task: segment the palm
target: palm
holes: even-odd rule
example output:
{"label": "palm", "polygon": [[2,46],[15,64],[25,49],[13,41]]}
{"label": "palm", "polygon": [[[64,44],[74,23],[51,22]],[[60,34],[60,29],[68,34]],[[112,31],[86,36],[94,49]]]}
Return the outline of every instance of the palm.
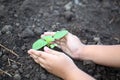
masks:
{"label": "palm", "polygon": [[63,38],[59,41],[57,41],[58,45],[60,45],[61,49],[72,57],[75,58],[78,56],[77,52],[82,45],[84,45],[80,42],[79,38],[77,38],[74,34],[73,36],[70,32],[68,35]]}

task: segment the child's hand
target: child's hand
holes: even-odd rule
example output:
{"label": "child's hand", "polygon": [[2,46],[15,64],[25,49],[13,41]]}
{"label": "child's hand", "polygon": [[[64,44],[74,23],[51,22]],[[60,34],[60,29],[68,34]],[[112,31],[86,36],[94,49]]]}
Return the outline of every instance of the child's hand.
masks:
{"label": "child's hand", "polygon": [[[61,49],[72,57],[76,59],[79,59],[80,58],[80,54],[82,51],[85,45],[81,43],[81,42],[78,37],[77,37],[74,35],[70,33],[69,32],[66,36],[61,39],[56,41],[56,42]],[[54,32],[45,32],[41,37],[48,35],[53,35],[56,33]]]}
{"label": "child's hand", "polygon": [[46,48],[45,46],[44,51],[37,51],[32,49],[28,51],[28,52],[32,58],[33,58],[35,62],[39,64],[49,72],[54,74],[64,79],[68,76],[70,75],[68,74],[72,73],[69,71],[75,70],[77,68],[73,62],[68,56],[61,52],[55,51],[51,49],[50,50],[47,46]]}

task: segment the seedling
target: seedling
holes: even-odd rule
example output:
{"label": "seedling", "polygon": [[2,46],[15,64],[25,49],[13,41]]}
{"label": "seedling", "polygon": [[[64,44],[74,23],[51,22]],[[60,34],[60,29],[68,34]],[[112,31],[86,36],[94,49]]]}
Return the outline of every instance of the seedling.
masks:
{"label": "seedling", "polygon": [[67,30],[60,30],[62,31],[58,31],[54,34],[56,35],[50,36],[45,36],[40,39],[39,39],[33,43],[32,48],[33,49],[38,50],[44,47],[44,46],[48,46],[48,47],[53,48],[58,45],[52,42],[56,41],[54,40],[58,40],[62,38],[69,33],[68,32]]}

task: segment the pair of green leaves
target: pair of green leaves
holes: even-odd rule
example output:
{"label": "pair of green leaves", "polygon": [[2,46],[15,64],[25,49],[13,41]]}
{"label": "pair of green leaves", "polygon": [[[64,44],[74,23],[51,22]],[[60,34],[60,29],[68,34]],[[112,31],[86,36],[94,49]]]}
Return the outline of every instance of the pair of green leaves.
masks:
{"label": "pair of green leaves", "polygon": [[56,44],[51,43],[54,42],[56,40],[58,40],[64,37],[64,36],[68,34],[68,31],[66,30],[60,30],[62,31],[58,31],[54,34],[56,35],[50,36],[45,36],[40,39],[39,39],[33,43],[32,48],[33,49],[38,50],[44,47],[45,46],[49,46],[47,47],[53,48],[58,45]]}

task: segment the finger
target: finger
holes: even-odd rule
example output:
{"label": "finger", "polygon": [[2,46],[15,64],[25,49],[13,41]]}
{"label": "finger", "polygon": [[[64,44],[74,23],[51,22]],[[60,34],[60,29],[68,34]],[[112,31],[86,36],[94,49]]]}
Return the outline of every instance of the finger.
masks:
{"label": "finger", "polygon": [[45,68],[45,65],[44,64],[39,62],[39,61],[35,59],[34,61],[42,67]]}
{"label": "finger", "polygon": [[60,48],[61,50],[64,45],[66,47],[67,46],[66,42],[62,41],[57,41],[59,40],[55,41],[55,43],[58,45],[56,47]]}
{"label": "finger", "polygon": [[34,59],[37,59],[39,57],[33,54],[29,55]]}
{"label": "finger", "polygon": [[53,42],[60,46],[60,41],[56,41],[58,40],[55,41]]}
{"label": "finger", "polygon": [[38,51],[31,49],[27,52],[31,55],[35,55],[42,58],[46,58],[43,56],[42,55],[46,53],[42,51]]}
{"label": "finger", "polygon": [[42,51],[31,50],[31,54],[30,52],[31,56],[32,54],[42,58],[45,59],[49,59],[47,58],[54,57],[50,54],[47,54],[50,52],[47,53]]}
{"label": "finger", "polygon": [[38,56],[31,54],[33,55],[29,55],[34,59],[34,61],[39,64],[42,63],[40,64],[45,64],[46,62],[44,61],[46,60]]}
{"label": "finger", "polygon": [[29,51],[28,49],[28,54],[34,54],[36,51],[37,50],[31,49]]}
{"label": "finger", "polygon": [[33,55],[30,55],[30,57],[32,57],[35,62],[39,64],[39,60],[38,62],[37,58],[34,58]]}
{"label": "finger", "polygon": [[37,60],[39,64],[46,64],[46,63],[45,59],[43,59],[39,57],[38,56]]}
{"label": "finger", "polygon": [[57,44],[56,48],[57,47],[61,49],[61,46],[56,43]]}
{"label": "finger", "polygon": [[36,59],[34,59],[35,62],[39,64],[39,61]]}
{"label": "finger", "polygon": [[46,66],[44,64],[40,63],[40,66],[46,69]]}
{"label": "finger", "polygon": [[44,63],[40,62],[38,59],[34,59],[34,61],[42,67],[45,68],[45,67]]}
{"label": "finger", "polygon": [[45,36],[51,36],[55,35],[55,32],[43,32],[45,33],[41,35],[41,38]]}

